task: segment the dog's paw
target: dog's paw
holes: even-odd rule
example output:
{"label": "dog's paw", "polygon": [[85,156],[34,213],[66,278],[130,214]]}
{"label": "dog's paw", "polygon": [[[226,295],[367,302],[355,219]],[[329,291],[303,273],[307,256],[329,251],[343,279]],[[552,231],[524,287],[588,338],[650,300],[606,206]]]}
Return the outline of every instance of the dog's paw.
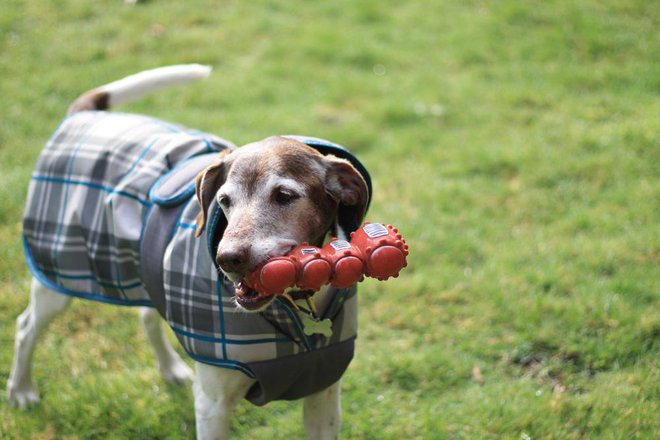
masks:
{"label": "dog's paw", "polygon": [[166,366],[161,366],[160,370],[163,380],[168,383],[175,384],[182,384],[191,382],[193,380],[194,376],[192,369],[182,360],[179,360],[170,364]]}
{"label": "dog's paw", "polygon": [[18,386],[8,383],[7,389],[7,393],[10,406],[25,409],[40,403],[40,398],[39,393],[36,387],[33,383],[25,384]]}

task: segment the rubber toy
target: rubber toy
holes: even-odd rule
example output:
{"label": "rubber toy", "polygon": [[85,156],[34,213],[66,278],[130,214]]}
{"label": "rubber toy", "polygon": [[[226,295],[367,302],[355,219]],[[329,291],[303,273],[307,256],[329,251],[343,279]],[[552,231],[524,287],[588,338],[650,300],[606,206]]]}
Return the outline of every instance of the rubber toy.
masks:
{"label": "rubber toy", "polygon": [[397,277],[401,269],[407,266],[408,246],[396,228],[377,223],[366,223],[350,235],[350,242],[335,238],[321,248],[305,244],[297,246],[285,255],[268,259],[256,267],[244,280],[247,285],[263,296],[280,295],[288,288],[295,286],[303,290],[318,291],[322,286],[329,284],[337,288],[350,287],[363,280],[365,276],[384,281],[391,277]]}

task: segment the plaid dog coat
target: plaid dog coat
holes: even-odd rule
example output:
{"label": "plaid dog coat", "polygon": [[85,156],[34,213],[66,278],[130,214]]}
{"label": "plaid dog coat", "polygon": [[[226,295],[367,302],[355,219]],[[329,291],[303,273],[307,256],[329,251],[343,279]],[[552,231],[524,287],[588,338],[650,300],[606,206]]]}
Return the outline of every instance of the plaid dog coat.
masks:
{"label": "plaid dog coat", "polygon": [[[195,238],[195,220],[200,208],[194,197],[194,176],[213,162],[218,152],[235,146],[221,138],[143,116],[95,111],[76,113],[66,118],[52,136],[39,158],[31,180],[23,223],[26,260],[33,275],[51,289],[69,295],[114,304],[156,307],[169,324],[187,353],[195,360],[220,367],[239,370],[257,381],[245,398],[258,405],[279,399],[296,399],[324,389],[339,379],[352,359],[357,327],[356,288],[336,290],[323,318],[332,319],[333,336],[305,335],[300,319],[287,302],[279,298],[263,313],[244,313],[233,304],[233,285],[220,275],[213,258],[224,218],[215,203],[209,208],[208,227],[201,237]],[[297,138],[320,150],[342,148],[328,142],[312,138]],[[368,180],[366,170],[353,158]]]}

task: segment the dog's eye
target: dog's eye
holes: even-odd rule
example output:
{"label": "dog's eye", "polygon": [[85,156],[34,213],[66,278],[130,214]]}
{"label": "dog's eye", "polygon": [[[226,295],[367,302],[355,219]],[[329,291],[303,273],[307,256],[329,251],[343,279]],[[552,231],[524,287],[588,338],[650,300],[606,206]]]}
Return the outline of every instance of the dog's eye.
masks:
{"label": "dog's eye", "polygon": [[230,207],[231,205],[231,200],[229,197],[229,196],[223,194],[218,196],[218,203],[225,209]]}
{"label": "dog's eye", "polygon": [[274,199],[277,204],[284,206],[289,204],[295,200],[300,197],[298,195],[289,191],[279,189],[274,192]]}

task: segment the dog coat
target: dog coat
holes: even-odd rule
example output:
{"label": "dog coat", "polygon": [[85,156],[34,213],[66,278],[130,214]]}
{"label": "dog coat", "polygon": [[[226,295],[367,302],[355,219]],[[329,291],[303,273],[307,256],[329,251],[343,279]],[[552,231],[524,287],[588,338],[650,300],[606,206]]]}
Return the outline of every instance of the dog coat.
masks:
{"label": "dog coat", "polygon": [[[24,250],[29,269],[38,280],[55,291],[77,297],[115,304],[155,307],[169,324],[185,350],[196,361],[240,371],[257,381],[245,397],[257,405],[280,399],[296,399],[324,389],[339,379],[352,359],[357,328],[357,307],[356,288],[334,290],[333,299],[321,318],[332,320],[332,336],[305,335],[299,315],[285,300],[278,298],[262,313],[247,313],[235,307],[233,284],[222,276],[214,261],[215,249],[224,229],[222,212],[214,202],[209,208],[207,228],[200,238],[195,238],[195,221],[200,208],[194,197],[194,176],[214,161],[219,151],[235,148],[233,144],[221,138],[144,116],[94,111],[73,114],[62,122],[41,153],[30,183],[23,223]],[[337,145],[319,139],[295,137],[325,154],[340,152],[354,163],[370,186],[369,175],[354,157]]]}

